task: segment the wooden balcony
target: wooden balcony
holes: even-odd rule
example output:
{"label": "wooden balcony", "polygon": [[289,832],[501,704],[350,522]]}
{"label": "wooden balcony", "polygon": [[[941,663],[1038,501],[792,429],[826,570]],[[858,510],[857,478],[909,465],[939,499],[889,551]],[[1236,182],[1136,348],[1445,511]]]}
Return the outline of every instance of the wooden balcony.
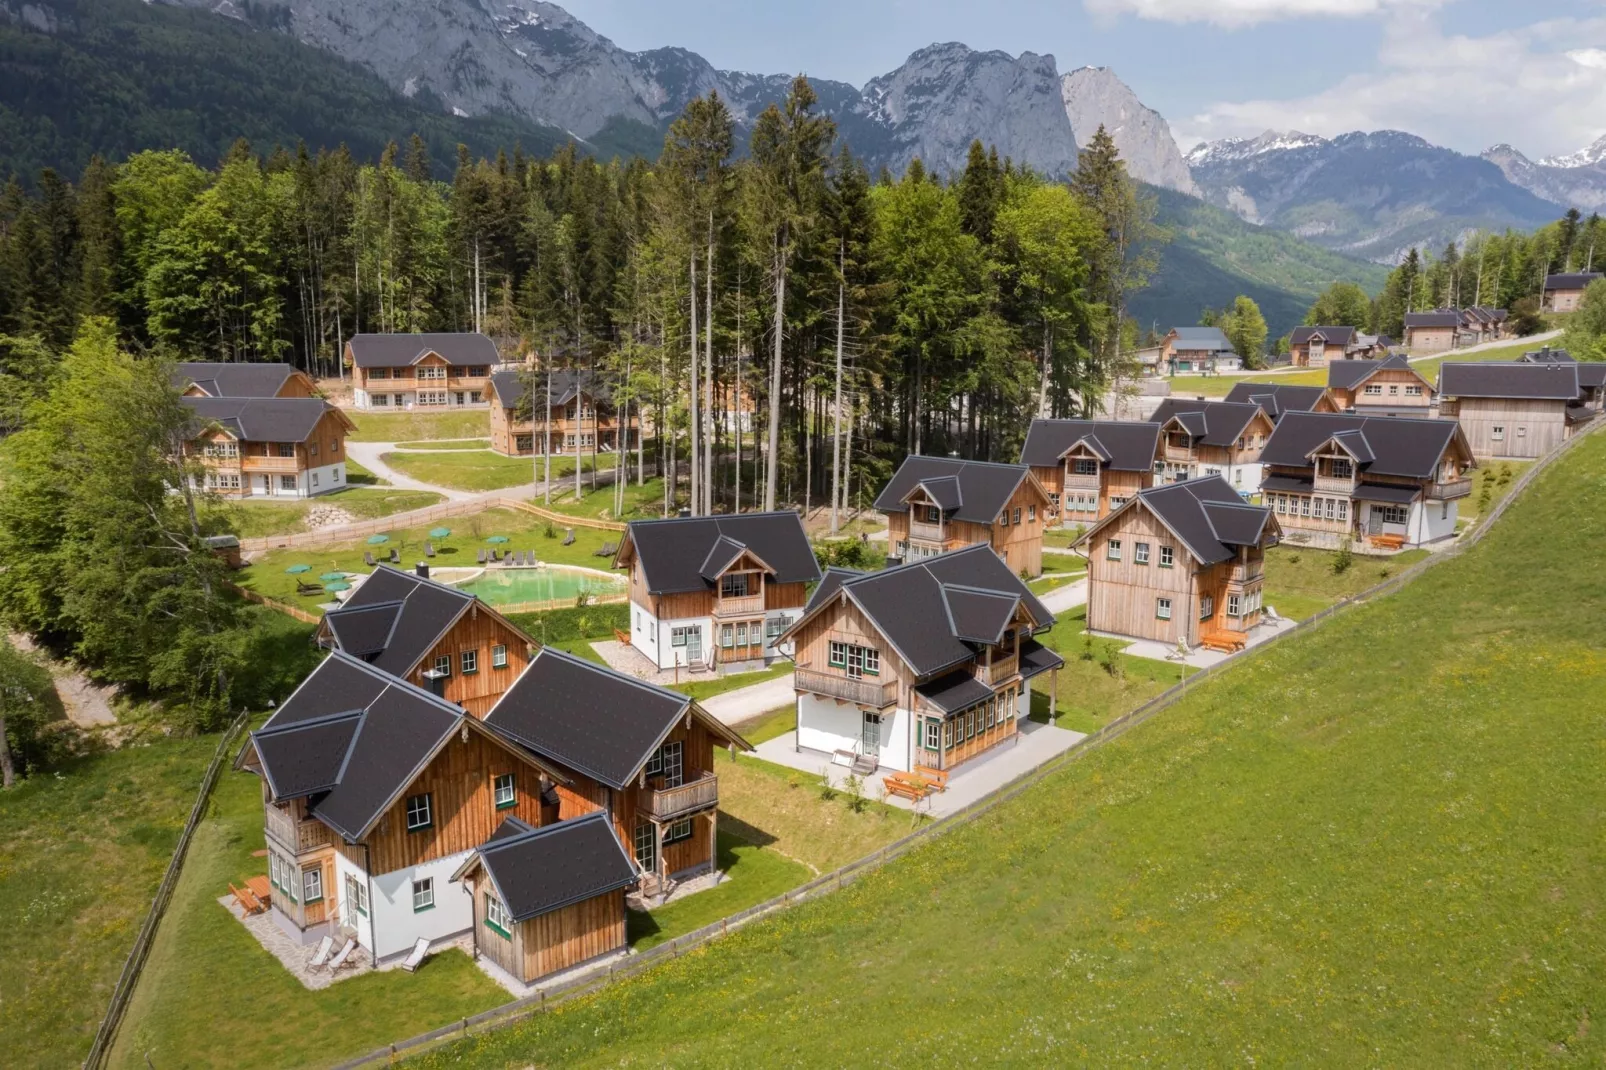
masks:
{"label": "wooden balcony", "polygon": [[1443,482],[1435,482],[1428,485],[1426,489],[1426,497],[1431,500],[1437,500],[1441,501],[1458,499],[1470,495],[1472,488],[1472,482],[1469,478]]}
{"label": "wooden balcony", "polygon": [[675,787],[658,789],[647,788],[638,790],[638,808],[645,815],[661,821],[718,805],[717,777],[710,774]]}
{"label": "wooden balcony", "polygon": [[1077,474],[1072,471],[1067,471],[1064,477],[1064,486],[1066,490],[1091,490],[1096,491],[1100,489],[1101,477],[1097,474]]}
{"label": "wooden balcony", "polygon": [[1263,563],[1256,563],[1246,567],[1242,565],[1234,565],[1229,568],[1227,578],[1229,583],[1244,584],[1251,583],[1262,579],[1264,568]]}
{"label": "wooden balcony", "polygon": [[909,527],[909,538],[940,544],[944,541],[944,529],[942,524],[933,524],[911,520]]}
{"label": "wooden balcony", "polygon": [[265,827],[268,834],[285,846],[293,849],[299,854],[334,842],[334,834],[326,825],[313,819],[297,820],[288,812],[270,804],[265,807]]}
{"label": "wooden balcony", "polygon": [[1334,493],[1347,496],[1353,492],[1355,485],[1355,477],[1343,477],[1316,475],[1313,482],[1313,491],[1323,493]]}
{"label": "wooden balcony", "polygon": [[720,597],[716,599],[714,615],[718,617],[752,617],[764,614],[765,600],[763,593],[741,597]]}
{"label": "wooden balcony", "polygon": [[873,679],[851,678],[839,673],[830,673],[798,668],[794,676],[796,689],[881,709],[895,705],[897,685],[895,681],[883,682]]}
{"label": "wooden balcony", "polygon": [[977,661],[976,679],[989,685],[994,686],[1018,674],[1018,656],[1014,655],[1003,657],[995,655],[990,666],[981,660]]}
{"label": "wooden balcony", "polygon": [[1196,458],[1196,452],[1192,447],[1175,445],[1167,441],[1163,446],[1162,460],[1182,463],[1193,462]]}
{"label": "wooden balcony", "polygon": [[248,455],[241,458],[240,468],[248,472],[271,472],[294,473],[301,470],[301,460],[295,457]]}

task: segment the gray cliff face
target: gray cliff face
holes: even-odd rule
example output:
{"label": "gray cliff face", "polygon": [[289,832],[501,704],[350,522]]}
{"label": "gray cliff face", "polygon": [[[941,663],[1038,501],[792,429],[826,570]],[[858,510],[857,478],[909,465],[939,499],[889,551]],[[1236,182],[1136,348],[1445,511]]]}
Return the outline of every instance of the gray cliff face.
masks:
{"label": "gray cliff face", "polygon": [[[718,70],[694,52],[679,47],[627,52],[555,4],[534,0],[258,0],[252,21],[286,29],[298,39],[363,64],[407,96],[430,95],[455,114],[513,113],[587,138],[617,116],[662,129],[694,98],[716,89],[726,98],[740,127],[747,127],[765,107],[784,98],[792,77]],[[1048,174],[1062,175],[1076,163],[1075,139],[1060,98],[1054,57],[976,52],[955,43],[922,48],[901,67],[860,89],[844,83],[811,79],[823,111],[835,119],[846,141],[874,168],[885,165],[898,172],[917,155],[934,171],[962,168],[970,140],[979,137],[1006,155]],[[239,19],[240,11],[227,0],[164,0]]]}
{"label": "gray cliff face", "polygon": [[1060,84],[1063,106],[1084,147],[1101,124],[1112,137],[1130,174],[1139,181],[1193,195],[1198,194],[1191,173],[1164,117],[1141,103],[1133,92],[1108,67],[1083,67],[1062,76]]}
{"label": "gray cliff face", "polygon": [[1606,209],[1606,136],[1584,150],[1565,156],[1532,161],[1508,144],[1494,146],[1481,154],[1481,158],[1496,165],[1510,182],[1550,202],[1587,211]]}

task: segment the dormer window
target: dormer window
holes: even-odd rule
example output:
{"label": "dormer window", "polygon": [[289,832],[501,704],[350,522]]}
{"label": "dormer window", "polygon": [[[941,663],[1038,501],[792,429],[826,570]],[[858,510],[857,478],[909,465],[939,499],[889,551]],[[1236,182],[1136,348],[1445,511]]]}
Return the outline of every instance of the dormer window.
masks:
{"label": "dormer window", "polygon": [[1349,459],[1341,458],[1336,458],[1331,461],[1332,474],[1333,478],[1346,479],[1353,477],[1353,467],[1352,463]]}
{"label": "dormer window", "polygon": [[940,522],[941,516],[939,508],[934,505],[926,505],[922,507],[923,512],[922,514],[923,522],[930,524],[936,524]]}
{"label": "dormer window", "polygon": [[743,598],[749,595],[749,573],[732,573],[721,577],[721,597],[726,598]]}
{"label": "dormer window", "polygon": [[1073,462],[1073,474],[1081,476],[1091,476],[1097,474],[1097,465],[1096,461],[1089,459],[1075,459]]}

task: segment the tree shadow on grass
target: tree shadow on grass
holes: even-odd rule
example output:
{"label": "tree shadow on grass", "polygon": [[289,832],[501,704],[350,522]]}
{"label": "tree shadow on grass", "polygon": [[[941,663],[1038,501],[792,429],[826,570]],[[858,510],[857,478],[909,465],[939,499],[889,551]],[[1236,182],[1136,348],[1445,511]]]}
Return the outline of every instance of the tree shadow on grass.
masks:
{"label": "tree shadow on grass", "polygon": [[[750,845],[767,848],[777,842],[777,837],[721,810],[719,814],[719,829],[721,833]],[[719,844],[718,862],[721,869],[727,870],[738,861],[734,851],[735,844],[726,839]]]}

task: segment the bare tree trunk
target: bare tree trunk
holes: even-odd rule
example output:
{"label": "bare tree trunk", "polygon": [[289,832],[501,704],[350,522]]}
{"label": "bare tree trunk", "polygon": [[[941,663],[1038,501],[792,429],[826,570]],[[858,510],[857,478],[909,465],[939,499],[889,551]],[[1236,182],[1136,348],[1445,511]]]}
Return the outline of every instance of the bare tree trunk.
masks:
{"label": "bare tree trunk", "polygon": [[1043,330],[1038,410],[1039,417],[1045,417],[1049,416],[1048,405],[1048,389],[1050,374],[1051,351],[1050,346],[1050,326],[1045,322]]}
{"label": "bare tree trunk", "polygon": [[772,254],[775,296],[772,327],[773,339],[769,399],[767,458],[763,507],[766,512],[775,510],[778,469],[778,448],[781,387],[786,270],[783,238],[777,234]]}
{"label": "bare tree trunk", "polygon": [[546,361],[547,367],[546,384],[546,403],[542,417],[543,456],[545,461],[544,475],[543,479],[545,503],[551,505],[551,434],[550,423],[552,384],[551,373],[552,355],[550,349]]}
{"label": "bare tree trunk", "polygon": [[737,307],[735,340],[736,352],[736,371],[733,386],[734,403],[735,455],[733,512],[739,513],[741,509],[741,478],[742,448],[745,431],[742,408],[744,364],[744,346],[742,310],[742,276],[738,266]]}
{"label": "bare tree trunk", "polygon": [[12,756],[6,736],[6,718],[4,713],[0,711],[0,788],[9,789],[15,784],[15,770]]}
{"label": "bare tree trunk", "polygon": [[[836,328],[833,441],[830,534],[834,536],[839,533],[841,480],[841,449],[844,327],[845,283],[839,279],[839,287]],[[839,241],[839,273],[844,265],[842,245]]]}
{"label": "bare tree trunk", "polygon": [[689,447],[689,489],[691,512],[693,516],[700,515],[699,435],[700,429],[698,327],[698,309],[695,253],[689,258],[690,348]]}
{"label": "bare tree trunk", "polygon": [[[707,246],[705,265],[705,311],[704,320],[705,342],[702,414],[704,419],[711,422],[713,411],[713,359],[712,352],[713,332],[712,281],[714,270],[714,215],[711,207],[708,219]],[[714,457],[711,428],[704,428],[703,433],[704,460],[702,465],[703,515],[713,513]]]}

